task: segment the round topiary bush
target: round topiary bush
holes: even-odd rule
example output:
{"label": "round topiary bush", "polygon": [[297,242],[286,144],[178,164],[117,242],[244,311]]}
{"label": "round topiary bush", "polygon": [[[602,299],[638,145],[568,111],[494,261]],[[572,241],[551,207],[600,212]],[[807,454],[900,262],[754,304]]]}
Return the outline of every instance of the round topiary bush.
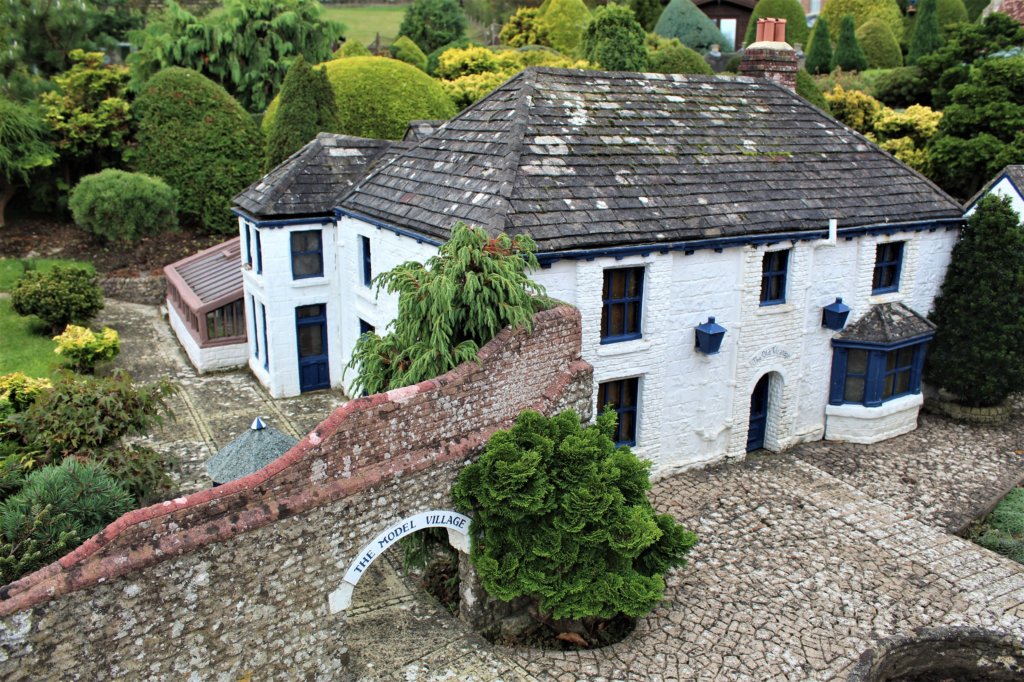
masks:
{"label": "round topiary bush", "polygon": [[759,0],[749,20],[743,43],[745,47],[755,41],[756,34],[757,20],[763,18],[782,18],[787,20],[786,31],[786,40],[790,45],[800,44],[807,48],[809,37],[809,30],[807,24],[807,19],[802,6],[798,0]]}
{"label": "round topiary bush", "polygon": [[689,0],[670,0],[669,4],[665,7],[654,28],[654,33],[666,38],[677,38],[683,45],[699,51],[706,50],[713,44],[729,47],[728,42],[712,20],[707,16]]}
{"label": "round topiary bush", "polygon": [[360,42],[353,39],[349,39],[339,48],[333,54],[334,58],[340,58],[362,56],[373,56],[368,48]]}
{"label": "round topiary bush", "polygon": [[891,29],[898,42],[902,37],[903,33],[902,14],[896,0],[829,0],[824,6],[820,15],[827,20],[833,43],[838,42],[842,18],[848,14],[853,16],[856,28],[873,18],[879,18]]}
{"label": "round topiary bush", "polygon": [[400,36],[389,48],[391,53],[394,58],[414,66],[422,71],[426,71],[427,63],[427,56],[419,47],[419,46],[406,36]]}
{"label": "round topiary bush", "polygon": [[212,232],[236,233],[237,226],[229,211],[231,198],[260,176],[263,156],[263,139],[251,116],[220,86],[193,70],[173,67],[161,71],[146,82],[133,106],[138,122],[137,147],[130,157],[137,171],[163,178],[178,194],[179,216],[183,223]]}
{"label": "round topiary bush", "polygon": [[135,242],[141,237],[175,230],[178,224],[176,210],[177,197],[175,191],[159,178],[141,173],[133,173],[112,169],[108,169],[98,173],[85,176],[72,191],[69,198],[69,207],[76,223],[87,231],[108,241],[125,242]]}
{"label": "round topiary bush", "polygon": [[[384,139],[400,139],[406,131],[409,121],[447,119],[455,115],[455,106],[440,84],[415,67],[400,61],[378,57],[352,57],[329,62],[324,65],[335,96],[341,121],[341,129],[328,131],[362,137]],[[262,124],[264,131],[269,130],[277,114],[278,97],[267,108]]]}
{"label": "round topiary bush", "polygon": [[50,272],[28,271],[16,284],[11,293],[11,303],[15,312],[22,316],[35,315],[49,326],[51,335],[59,334],[69,323],[86,324],[103,308],[103,294],[96,274],[79,268],[56,266]]}
{"label": "round topiary bush", "polygon": [[647,35],[646,46],[648,54],[648,70],[655,73],[695,74],[706,75],[713,75],[713,71],[710,66],[699,53],[685,46],[677,39],[666,39],[652,33]]}
{"label": "round topiary bush", "polygon": [[879,75],[874,84],[874,96],[883,103],[891,107],[905,108],[919,102],[927,101],[930,96],[931,87],[919,68],[914,66],[907,66],[890,70]]}
{"label": "round topiary bush", "polygon": [[890,28],[879,19],[875,18],[869,20],[856,29],[856,38],[867,58],[869,68],[889,69],[903,66],[902,51],[898,41]]}

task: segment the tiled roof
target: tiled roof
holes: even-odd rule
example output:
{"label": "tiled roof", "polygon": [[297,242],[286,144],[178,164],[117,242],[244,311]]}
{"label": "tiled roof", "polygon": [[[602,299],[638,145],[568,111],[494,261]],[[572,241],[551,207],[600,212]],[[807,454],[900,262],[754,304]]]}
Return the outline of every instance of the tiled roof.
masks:
{"label": "tiled roof", "polygon": [[934,184],[788,90],[765,81],[751,79],[530,68],[388,162],[381,162],[341,200],[343,208],[444,241],[456,219],[511,234],[528,233],[538,242],[540,252],[824,229],[830,218],[838,218],[840,227],[961,217],[961,207]]}
{"label": "tiled roof", "polygon": [[364,173],[368,165],[391,145],[391,141],[370,139],[321,132],[317,137],[234,198],[234,203],[245,212],[257,218],[300,216],[329,214],[339,199]]}
{"label": "tiled roof", "polygon": [[868,311],[835,338],[846,341],[885,344],[892,344],[935,332],[935,324],[900,302],[873,305]]}
{"label": "tiled roof", "polygon": [[293,447],[298,441],[274,428],[260,424],[263,427],[258,429],[250,428],[206,461],[207,472],[215,483],[222,484],[244,477],[265,467]]}
{"label": "tiled roof", "polygon": [[1014,185],[1019,191],[1024,192],[1024,165],[1009,165],[1005,167],[991,179],[972,197],[964,204],[965,208],[970,208],[975,204],[986,194],[1005,176],[1009,178]]}
{"label": "tiled roof", "polygon": [[243,286],[240,262],[240,238],[236,237],[230,240],[183,259],[168,266],[177,273],[202,304],[212,303],[234,295],[241,296]]}

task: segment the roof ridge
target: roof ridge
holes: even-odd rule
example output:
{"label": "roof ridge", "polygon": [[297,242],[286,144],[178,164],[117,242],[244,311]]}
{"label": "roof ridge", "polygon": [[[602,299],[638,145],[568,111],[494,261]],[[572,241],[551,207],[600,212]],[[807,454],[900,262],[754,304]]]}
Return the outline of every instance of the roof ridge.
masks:
{"label": "roof ridge", "polygon": [[518,176],[520,159],[522,155],[527,122],[533,105],[533,98],[537,91],[536,82],[537,70],[528,68],[520,72],[521,79],[520,94],[516,99],[512,115],[512,124],[509,134],[509,151],[503,159],[503,167],[500,172],[500,180],[497,196],[498,200],[491,212],[491,216],[486,227],[491,230],[504,232],[510,223],[508,216],[515,212],[511,200]]}

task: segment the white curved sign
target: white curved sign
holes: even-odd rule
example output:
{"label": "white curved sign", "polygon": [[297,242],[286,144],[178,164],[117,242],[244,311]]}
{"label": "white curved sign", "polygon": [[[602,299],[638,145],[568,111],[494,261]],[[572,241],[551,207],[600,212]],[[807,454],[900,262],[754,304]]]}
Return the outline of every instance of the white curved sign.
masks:
{"label": "white curved sign", "polygon": [[366,570],[383,552],[400,539],[420,530],[431,527],[444,527],[448,529],[450,543],[462,552],[469,552],[468,533],[470,518],[454,511],[442,510],[431,510],[405,518],[391,525],[367,544],[351,564],[343,579],[341,586],[329,595],[330,613],[336,613],[351,606],[351,597],[355,586]]}

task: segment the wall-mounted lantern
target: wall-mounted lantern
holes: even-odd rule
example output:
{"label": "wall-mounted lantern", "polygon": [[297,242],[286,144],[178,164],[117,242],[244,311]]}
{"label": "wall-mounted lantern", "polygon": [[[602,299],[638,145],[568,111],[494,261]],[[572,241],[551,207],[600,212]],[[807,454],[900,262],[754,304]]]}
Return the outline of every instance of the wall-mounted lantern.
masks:
{"label": "wall-mounted lantern", "polygon": [[851,308],[843,303],[841,297],[837,297],[834,303],[823,307],[822,320],[822,326],[835,331],[839,331],[844,328],[851,310]]}
{"label": "wall-mounted lantern", "polygon": [[710,316],[707,322],[696,327],[696,346],[699,350],[707,355],[717,354],[721,347],[722,341],[726,332],[725,328],[715,322],[715,317]]}

